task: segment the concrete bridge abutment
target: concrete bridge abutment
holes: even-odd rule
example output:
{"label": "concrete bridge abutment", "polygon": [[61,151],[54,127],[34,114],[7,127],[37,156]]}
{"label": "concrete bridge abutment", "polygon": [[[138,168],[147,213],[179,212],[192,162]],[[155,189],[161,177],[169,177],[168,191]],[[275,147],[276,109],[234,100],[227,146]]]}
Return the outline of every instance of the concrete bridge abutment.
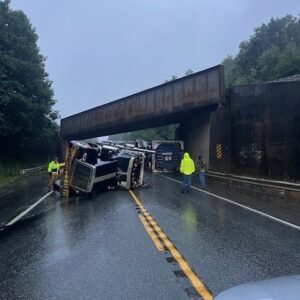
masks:
{"label": "concrete bridge abutment", "polygon": [[184,143],[185,152],[189,153],[191,158],[196,162],[197,158],[200,153],[202,154],[205,161],[209,166],[209,146],[210,124],[210,112],[201,112],[194,115],[181,122],[178,131],[178,139],[183,141]]}
{"label": "concrete bridge abutment", "polygon": [[[182,121],[180,124],[176,138],[182,140],[185,146],[185,151],[189,153],[193,160],[196,162],[199,154],[201,153],[207,165],[207,168],[214,171],[226,172],[230,171],[231,156],[230,119],[230,112],[224,108],[214,110],[205,110],[197,113]],[[221,148],[221,156],[217,157],[217,148]],[[218,153],[220,153],[219,149]]]}

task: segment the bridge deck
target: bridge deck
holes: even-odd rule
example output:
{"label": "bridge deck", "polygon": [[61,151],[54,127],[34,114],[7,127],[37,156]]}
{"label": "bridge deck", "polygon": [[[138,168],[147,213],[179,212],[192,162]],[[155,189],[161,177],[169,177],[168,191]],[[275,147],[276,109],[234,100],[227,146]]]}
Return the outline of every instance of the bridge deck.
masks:
{"label": "bridge deck", "polygon": [[61,120],[61,136],[67,139],[80,139],[131,131],[146,128],[173,123],[179,122],[184,119],[187,115],[207,107],[215,107],[220,103],[225,101],[224,70],[222,64],[212,68],[189,75],[181,78],[146,90],[118,100],[68,117]]}

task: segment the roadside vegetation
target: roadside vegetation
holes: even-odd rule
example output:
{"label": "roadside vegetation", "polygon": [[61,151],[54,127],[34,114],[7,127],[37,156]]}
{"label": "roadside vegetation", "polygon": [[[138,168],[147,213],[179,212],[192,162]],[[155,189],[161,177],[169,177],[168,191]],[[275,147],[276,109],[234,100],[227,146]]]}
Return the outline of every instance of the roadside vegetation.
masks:
{"label": "roadside vegetation", "polygon": [[164,126],[153,128],[142,130],[121,134],[114,135],[109,137],[110,140],[117,141],[135,141],[138,139],[142,139],[147,141],[156,140],[174,140],[176,130],[179,125],[177,124],[173,124],[175,125]]}
{"label": "roadside vegetation", "polygon": [[[263,24],[259,27],[255,29],[253,35],[247,40],[241,42],[237,56],[229,55],[222,61],[225,71],[225,81],[227,87],[237,84],[258,83],[275,80],[281,78],[300,74],[300,18],[289,15],[282,18],[272,18],[267,24]],[[117,135],[117,137],[111,135],[110,139],[132,141],[138,138],[146,140],[157,140],[162,138],[161,131],[165,135],[173,139],[175,134],[174,125],[169,126],[165,126]],[[174,80],[178,78],[175,74],[170,79],[165,81],[166,82]],[[185,73],[185,75],[193,74],[192,70],[188,69]]]}
{"label": "roadside vegetation", "polygon": [[39,158],[35,156],[27,155],[22,159],[18,159],[14,157],[12,158],[8,157],[4,160],[1,159],[0,164],[0,187],[17,179],[20,175],[20,171],[23,169],[31,168],[40,166],[44,165],[45,167],[48,163],[48,159],[42,158],[44,157]]}
{"label": "roadside vegetation", "polygon": [[7,166],[0,165],[0,187],[14,180],[18,177],[19,173],[19,166],[17,165],[9,164],[11,165]]}
{"label": "roadside vegetation", "polygon": [[275,80],[280,78],[292,76],[300,73],[300,18],[289,15],[282,18],[271,19],[269,23],[263,24],[254,30],[254,34],[246,41],[241,42],[237,56],[230,55],[225,58],[222,63],[225,69],[225,75],[226,85],[239,84],[258,83]]}
{"label": "roadside vegetation", "polygon": [[45,57],[42,56],[37,45],[38,36],[35,31],[26,15],[21,11],[15,11],[10,8],[10,0],[0,1],[0,184],[8,181],[19,173],[20,169],[27,165],[31,166],[38,161],[47,161],[48,157],[52,155],[56,152],[56,143],[58,132],[58,126],[56,122],[59,114],[52,108],[55,103],[54,95],[48,75],[45,70]]}

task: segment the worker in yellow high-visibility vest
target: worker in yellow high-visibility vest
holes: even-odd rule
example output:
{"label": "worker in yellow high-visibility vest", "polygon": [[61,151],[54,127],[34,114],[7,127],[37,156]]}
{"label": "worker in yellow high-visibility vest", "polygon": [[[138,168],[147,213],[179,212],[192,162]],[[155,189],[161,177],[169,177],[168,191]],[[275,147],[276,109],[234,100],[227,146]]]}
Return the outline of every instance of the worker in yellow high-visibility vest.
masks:
{"label": "worker in yellow high-visibility vest", "polygon": [[52,161],[49,163],[48,168],[48,173],[50,176],[48,186],[48,190],[51,191],[53,190],[53,187],[54,183],[57,179],[60,169],[60,164],[58,162],[58,158],[56,157],[54,157]]}
{"label": "worker in yellow high-visibility vest", "polygon": [[183,180],[182,184],[181,193],[189,192],[191,187],[191,183],[192,175],[195,171],[195,167],[194,162],[190,157],[188,153],[184,153],[184,156],[181,162],[180,167],[180,171],[183,175]]}

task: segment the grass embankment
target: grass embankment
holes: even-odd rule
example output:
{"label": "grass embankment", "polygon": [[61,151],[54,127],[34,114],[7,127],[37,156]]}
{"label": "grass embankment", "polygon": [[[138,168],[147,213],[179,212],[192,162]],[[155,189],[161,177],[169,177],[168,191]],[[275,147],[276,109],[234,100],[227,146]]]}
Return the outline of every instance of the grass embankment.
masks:
{"label": "grass embankment", "polygon": [[28,168],[31,168],[44,165],[47,165],[47,162],[39,160],[33,160],[27,159],[21,162],[19,161],[7,159],[2,162],[1,160],[0,163],[0,187],[1,187],[17,179],[20,175],[20,170]]}
{"label": "grass embankment", "polygon": [[0,187],[5,185],[12,181],[13,181],[19,176],[20,170],[20,166],[16,164],[14,164],[4,165],[0,163]]}
{"label": "grass embankment", "polygon": [[17,176],[13,176],[5,175],[0,174],[0,187],[1,187],[13,181],[17,178]]}

